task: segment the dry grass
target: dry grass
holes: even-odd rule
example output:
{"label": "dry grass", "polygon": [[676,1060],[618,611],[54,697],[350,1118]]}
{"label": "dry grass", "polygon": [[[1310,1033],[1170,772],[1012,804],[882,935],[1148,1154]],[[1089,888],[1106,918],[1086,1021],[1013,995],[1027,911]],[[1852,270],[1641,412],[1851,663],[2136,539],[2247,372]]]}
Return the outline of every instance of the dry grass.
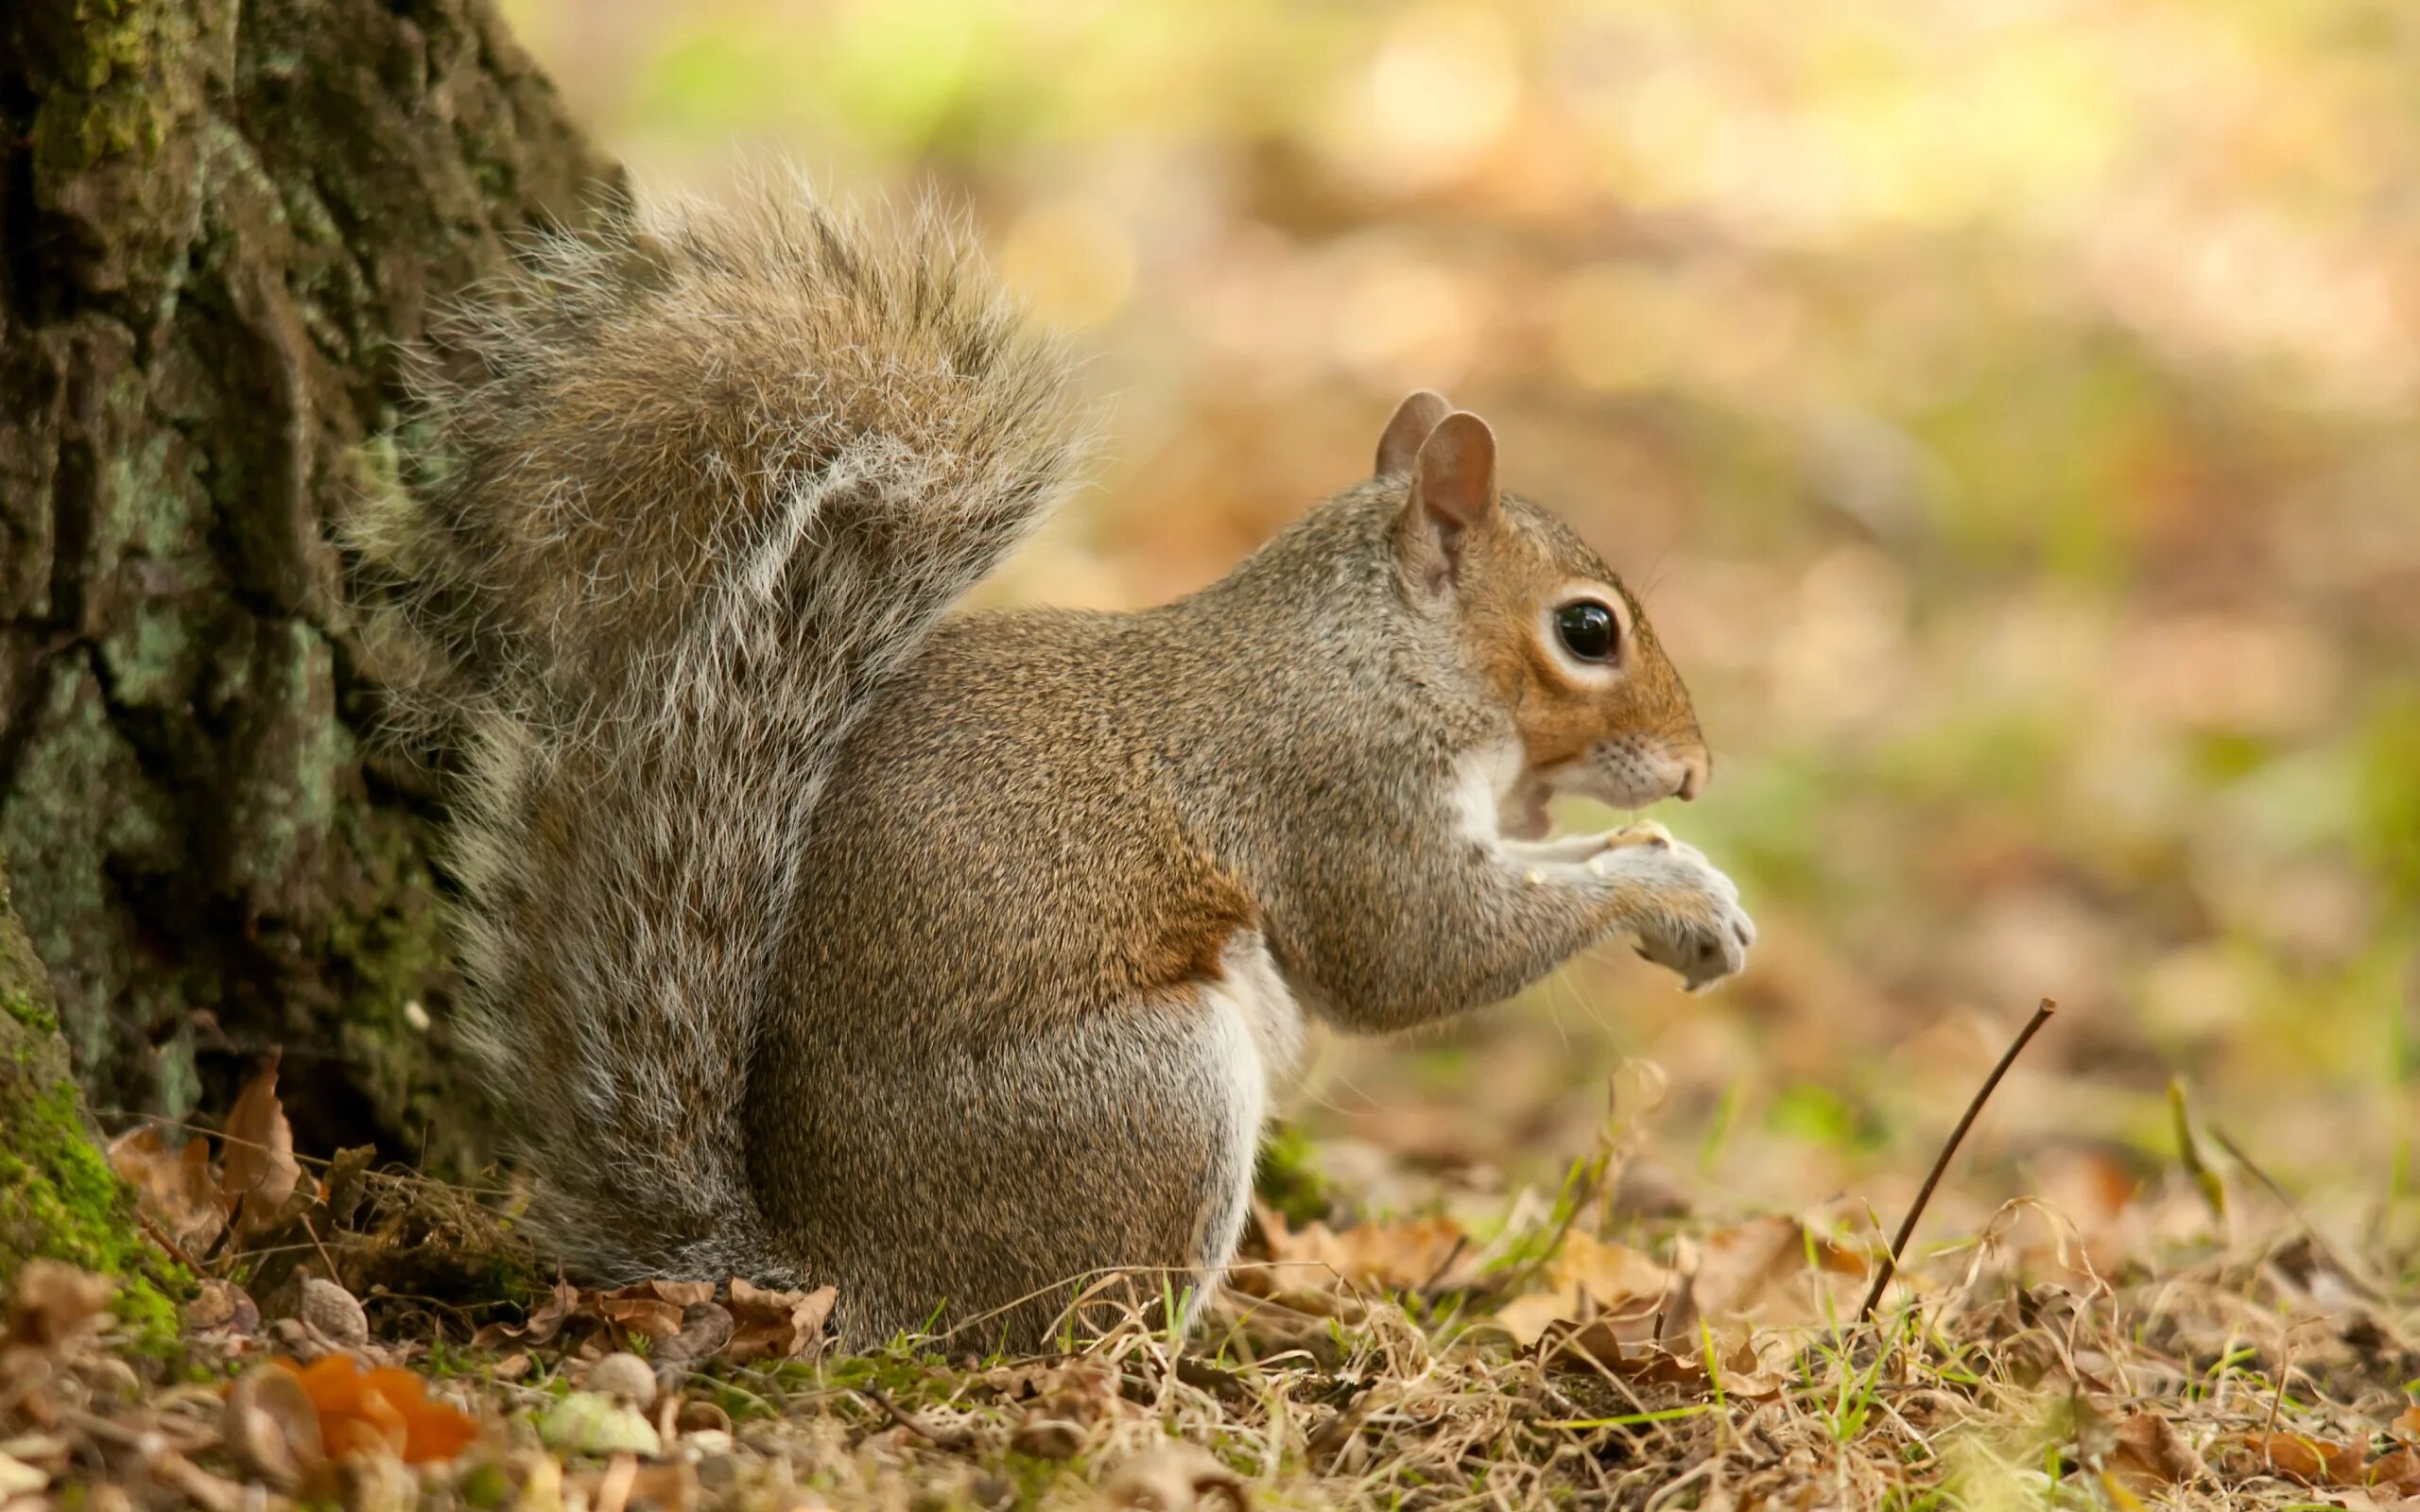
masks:
{"label": "dry grass", "polygon": [[[194,1257],[213,1278],[192,1309],[181,1365],[144,1354],[126,1334],[61,1325],[21,1304],[0,1368],[0,1486],[33,1484],[89,1506],[199,1504],[226,1512],[299,1496],[381,1506],[665,1507],[1490,1507],[2373,1505],[2420,1494],[2414,1304],[2405,1254],[2345,1255],[2241,1166],[2179,1169],[2086,1227],[2033,1201],[2008,1205],[1979,1231],[1916,1249],[1871,1326],[1855,1315],[1881,1246],[1872,1215],[1850,1201],[1797,1216],[1639,1218],[1625,1208],[1623,1177],[1644,1136],[1616,1125],[1556,1195],[1519,1194],[1491,1228],[1433,1214],[1329,1226],[1262,1213],[1251,1257],[1184,1342],[1140,1308],[1105,1334],[1045,1358],[977,1358],[952,1338],[902,1340],[879,1354],[843,1358],[803,1337],[795,1359],[679,1361],[695,1328],[595,1294],[525,1335],[505,1295],[532,1271],[500,1213],[510,1199],[340,1163],[276,1219]],[[300,1476],[274,1452],[294,1426],[221,1383],[263,1372],[263,1357],[337,1352],[406,1366],[475,1421],[477,1438],[458,1458],[409,1469],[380,1449]],[[613,1378],[599,1359],[625,1349],[649,1353],[661,1391],[643,1410],[580,1390]],[[331,1274],[368,1303],[361,1335],[318,1283]]]}

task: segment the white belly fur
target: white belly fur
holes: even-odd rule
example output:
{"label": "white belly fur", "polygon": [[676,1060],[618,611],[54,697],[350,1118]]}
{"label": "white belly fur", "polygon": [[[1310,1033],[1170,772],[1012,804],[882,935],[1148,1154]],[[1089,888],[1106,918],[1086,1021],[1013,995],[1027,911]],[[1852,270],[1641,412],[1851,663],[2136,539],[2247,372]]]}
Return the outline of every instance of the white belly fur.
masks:
{"label": "white belly fur", "polygon": [[1196,1314],[1220,1280],[1235,1252],[1249,1208],[1261,1129],[1273,1086],[1293,1073],[1301,1053],[1305,1026],[1301,1008],[1279,976],[1262,936],[1255,932],[1237,936],[1224,952],[1222,977],[1202,985],[1201,995],[1217,1047],[1218,1063],[1230,1069],[1226,1080],[1229,1144],[1209,1185],[1216,1195],[1200,1217],[1194,1248],[1202,1271],[1192,1307]]}

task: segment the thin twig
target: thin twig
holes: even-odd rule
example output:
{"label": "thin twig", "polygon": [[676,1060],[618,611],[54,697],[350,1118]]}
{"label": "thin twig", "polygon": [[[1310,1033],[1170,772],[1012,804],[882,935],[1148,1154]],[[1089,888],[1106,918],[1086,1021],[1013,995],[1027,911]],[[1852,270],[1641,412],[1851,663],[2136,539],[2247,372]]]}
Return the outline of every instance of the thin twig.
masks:
{"label": "thin twig", "polygon": [[2034,1014],[2008,1048],[1976,1093],[1943,1147],[1900,1226],[1859,1311],[1859,1322],[1870,1321],[1910,1243],[1916,1225],[1949,1163],[1989,1097],[2028,1043],[2056,1011],[2055,1002],[2044,997]]}
{"label": "thin twig", "polygon": [[2291,1358],[2290,1352],[2273,1386],[2273,1398],[2267,1421],[2264,1425],[2264,1436],[2273,1434],[2281,1412],[2284,1395],[2291,1370]]}
{"label": "thin twig", "polygon": [[149,1239],[192,1274],[199,1276],[207,1274],[201,1265],[197,1263],[178,1241],[155,1219],[138,1207],[136,1212],[138,1224]]}
{"label": "thin twig", "polygon": [[1421,1295],[1426,1296],[1437,1288],[1446,1273],[1465,1252],[1469,1244],[1468,1235],[1457,1233],[1453,1246],[1445,1256],[1416,1290]]}
{"label": "thin twig", "polygon": [[899,1426],[929,1441],[937,1441],[937,1435],[928,1428],[906,1413],[893,1402],[887,1394],[874,1386],[859,1387],[859,1394],[869,1400]]}
{"label": "thin twig", "polygon": [[858,1387],[859,1394],[872,1401],[901,1428],[945,1451],[965,1447],[968,1436],[962,1429],[935,1430],[903,1410],[884,1392],[873,1386]]}
{"label": "thin twig", "polygon": [[2356,1291],[2374,1302],[2382,1299],[2386,1288],[2353,1264],[2321,1231],[2299,1201],[2222,1129],[2214,1125],[2209,1129],[2216,1142],[2277,1201],[2301,1228],[2304,1234],[2320,1253]]}
{"label": "thin twig", "polygon": [[1324,1469],[1332,1469],[1376,1402],[1375,1380],[1363,1383],[1358,1392],[1347,1404],[1311,1435],[1305,1443],[1305,1453],[1307,1459]]}
{"label": "thin twig", "polygon": [[327,1271],[329,1281],[339,1285],[343,1284],[335,1262],[308,1218],[307,1211],[296,1214]]}

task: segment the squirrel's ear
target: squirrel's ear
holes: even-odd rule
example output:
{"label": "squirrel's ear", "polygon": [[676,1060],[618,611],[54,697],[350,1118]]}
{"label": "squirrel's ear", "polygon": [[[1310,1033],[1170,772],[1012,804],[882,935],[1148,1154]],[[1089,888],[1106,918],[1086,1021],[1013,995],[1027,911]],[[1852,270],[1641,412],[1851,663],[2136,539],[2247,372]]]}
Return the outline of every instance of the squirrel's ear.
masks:
{"label": "squirrel's ear", "polygon": [[1454,411],[1440,419],[1417,453],[1412,485],[1402,524],[1407,549],[1416,566],[1432,587],[1442,587],[1452,576],[1459,562],[1464,533],[1489,520],[1499,507],[1495,476],[1495,440],[1488,424],[1471,412]]}
{"label": "squirrel's ear", "polygon": [[1412,393],[1401,403],[1386,428],[1377,447],[1374,476],[1404,475],[1411,472],[1420,449],[1435,427],[1453,410],[1449,403],[1436,392],[1423,390]]}

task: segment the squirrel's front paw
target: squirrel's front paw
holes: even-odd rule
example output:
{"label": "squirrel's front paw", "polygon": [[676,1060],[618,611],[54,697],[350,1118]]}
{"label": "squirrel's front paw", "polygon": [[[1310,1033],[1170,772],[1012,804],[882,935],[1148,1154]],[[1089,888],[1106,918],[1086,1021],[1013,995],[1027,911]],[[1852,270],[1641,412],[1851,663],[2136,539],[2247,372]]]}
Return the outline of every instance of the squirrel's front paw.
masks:
{"label": "squirrel's front paw", "polygon": [[1741,971],[1756,936],[1754,926],[1741,905],[1736,885],[1693,847],[1659,834],[1606,850],[1589,865],[1592,871],[1627,885],[1625,912],[1636,936],[1639,954],[1680,974],[1687,989],[1693,992]]}

